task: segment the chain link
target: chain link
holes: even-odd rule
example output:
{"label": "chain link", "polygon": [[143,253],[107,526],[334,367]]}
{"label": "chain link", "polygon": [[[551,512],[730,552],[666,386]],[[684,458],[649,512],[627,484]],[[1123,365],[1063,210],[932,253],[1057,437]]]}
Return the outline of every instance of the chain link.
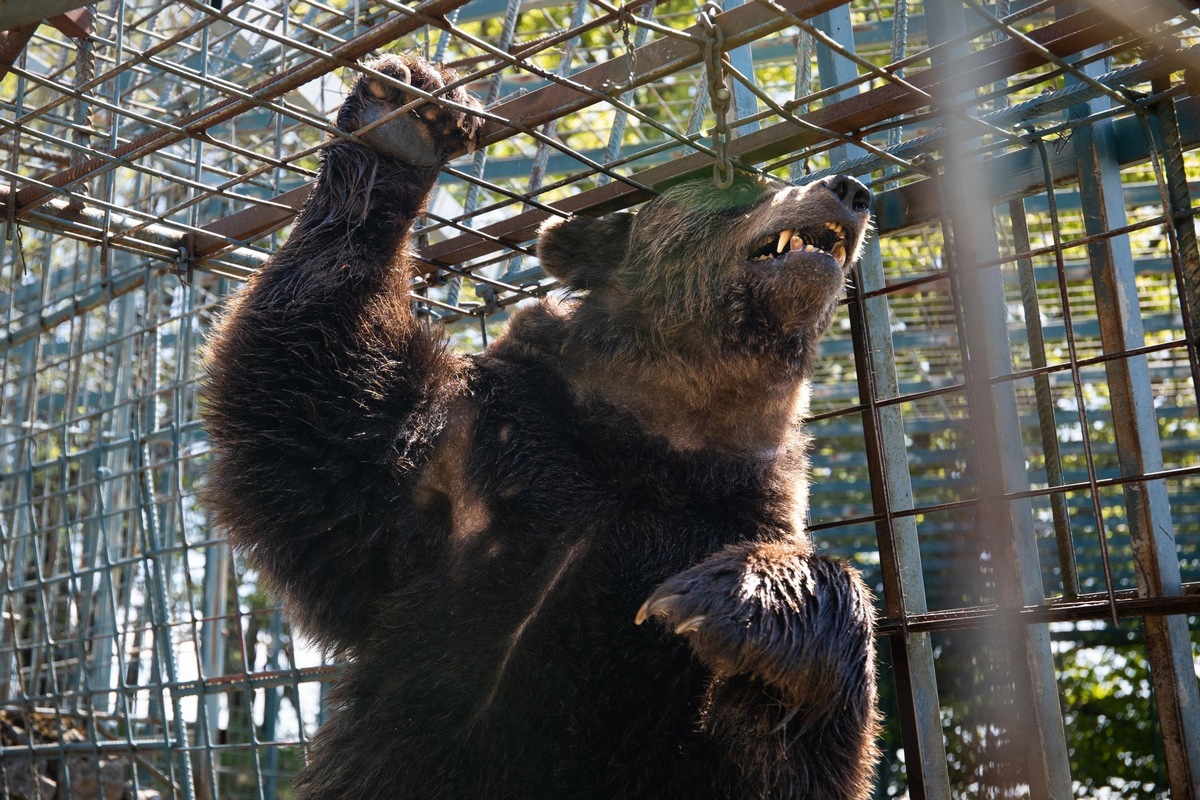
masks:
{"label": "chain link", "polygon": [[728,152],[729,131],[728,116],[732,95],[726,84],[723,62],[724,54],[724,32],[714,19],[723,10],[716,2],[710,0],[702,7],[697,20],[705,32],[704,51],[704,61],[711,106],[715,116],[715,124],[712,133],[713,146],[716,160],[713,166],[714,184],[722,190],[732,186],[734,179],[734,167]]}
{"label": "chain link", "polygon": [[638,3],[632,2],[620,7],[617,19],[616,29],[621,33],[627,59],[628,74],[625,89],[632,91],[636,75],[637,52],[631,37],[631,31],[635,23],[635,11]]}

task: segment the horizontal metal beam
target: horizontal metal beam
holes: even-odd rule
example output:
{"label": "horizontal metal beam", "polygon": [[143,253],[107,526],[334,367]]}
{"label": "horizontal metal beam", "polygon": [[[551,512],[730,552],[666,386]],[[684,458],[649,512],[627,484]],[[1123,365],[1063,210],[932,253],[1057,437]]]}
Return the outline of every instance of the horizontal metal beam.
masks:
{"label": "horizontal metal beam", "polygon": [[[196,232],[180,234],[178,243],[194,260],[193,266],[205,270],[205,261],[231,249],[230,239],[249,243],[285,226],[308,198],[310,183],[215,221]],[[880,233],[892,233],[936,219],[938,192],[934,178],[880,194],[875,207]],[[875,109],[874,115],[884,120],[898,112],[880,102],[900,88],[888,85],[826,107],[803,118],[847,133],[866,123],[862,115]],[[992,174],[999,188],[992,201],[997,202],[1041,191],[1041,168],[1031,151],[1020,151],[992,160]],[[1096,25],[1097,16],[1084,12],[1032,32],[1030,36],[1048,47],[1090,47],[1113,35],[1112,20]],[[746,161],[764,151],[776,154],[816,141],[816,136],[786,121],[731,142],[731,148]],[[647,198],[636,188],[614,182],[553,204],[563,212],[597,214],[630,206]],[[451,265],[501,249],[502,245],[466,233],[426,247],[424,258]],[[655,185],[708,169],[712,159],[699,152],[637,173],[634,177],[639,183]],[[483,229],[484,233],[518,244],[534,237],[538,225],[548,217],[546,211],[526,211]],[[1150,148],[1137,121],[1118,120],[1121,163],[1133,163],[1146,159]],[[973,54],[977,79],[986,84],[997,65],[1009,64],[1009,69],[1028,68],[1014,61],[1015,43],[1009,41],[1003,51],[995,51],[999,44]],[[1185,148],[1200,145],[1200,100],[1186,98],[1176,103]],[[1075,161],[1069,144],[1053,156],[1053,174],[1064,181],[1070,179]],[[933,85],[945,75],[933,68],[909,77],[915,85]],[[1171,13],[1159,3],[1143,1],[1141,5]],[[34,227],[42,227],[38,220],[27,220]],[[923,103],[919,96],[908,101]]]}
{"label": "horizontal metal beam", "polygon": [[[1013,624],[1022,625],[1056,622],[1111,619],[1111,608],[1107,592],[1082,595],[1071,601],[1039,606],[1029,606],[1014,610],[991,607],[940,611],[908,616],[904,621],[884,619],[877,620],[877,630],[884,635],[904,635],[905,631],[940,631],[974,629]],[[1115,592],[1117,616],[1122,618],[1200,613],[1200,583],[1190,583],[1183,586],[1183,594],[1170,597],[1138,597],[1135,590]]]}
{"label": "horizontal metal beam", "polygon": [[[121,162],[139,158],[231,119],[257,106],[253,99],[228,98],[176,120],[174,130],[160,130],[145,134],[105,153],[105,157],[94,157],[72,168],[45,178],[43,182],[59,188],[108,172]],[[246,91],[256,99],[267,100],[276,98],[363,56],[421,27],[423,23],[412,17],[399,15],[341,44],[324,56],[315,56],[300,64],[260,82]],[[20,217],[53,197],[53,190],[38,185],[19,190],[16,196],[16,215]],[[467,0],[428,0],[415,8],[421,15],[439,17],[464,4]]]}
{"label": "horizontal metal beam", "polygon": [[79,0],[0,0],[0,31],[5,31],[33,23],[38,23],[43,20],[90,4]]}
{"label": "horizontal metal beam", "polygon": [[[940,218],[942,197],[938,179],[932,178],[911,183],[877,195],[875,205],[876,224],[880,235],[894,234],[910,228],[934,222]],[[998,204],[1025,197],[1045,189],[1044,173],[1037,148],[1029,147],[988,160],[984,167],[991,203]],[[1114,119],[1115,137],[1119,143],[1115,153],[1121,166],[1149,159],[1150,147],[1140,121],[1134,118]],[[1175,102],[1183,148],[1189,149],[1200,145],[1200,98],[1184,97]],[[1073,144],[1068,140],[1058,146],[1048,149],[1049,167],[1056,182],[1070,182],[1078,177],[1078,161]]]}
{"label": "horizontal metal beam", "polygon": [[[955,85],[981,86],[1047,63],[1046,55],[1018,40],[1008,40],[972,53],[950,64],[932,67],[905,77],[909,86],[891,83],[830,104],[800,118],[821,131],[783,122],[730,142],[730,154],[747,164],[757,164],[824,141],[828,131],[853,137],[859,130],[929,105],[928,94],[953,78]],[[1097,0],[1085,10],[1030,32],[1029,38],[1057,57],[1070,56],[1128,32],[1125,25],[1108,13],[1110,5],[1133,18],[1165,20],[1175,16],[1176,8],[1159,0]],[[505,243],[517,245],[533,238],[539,225],[551,215],[536,208],[480,229],[480,236],[471,231],[427,247],[422,254],[429,262],[451,266],[498,251]],[[613,182],[552,204],[561,213],[601,214],[623,209],[649,199],[648,193],[628,184]],[[713,160],[705,153],[694,153],[634,174],[633,180],[645,186],[660,186],[710,170]],[[1188,6],[1196,6],[1196,0],[1188,0]]]}
{"label": "horizontal metal beam", "polygon": [[[533,128],[600,102],[611,92],[623,93],[700,63],[703,53],[703,27],[695,25],[677,35],[662,38],[636,49],[636,71],[631,75],[630,55],[626,54],[572,74],[569,83],[554,83],[489,109],[490,113],[507,120],[518,120],[523,128]],[[731,49],[748,44],[790,26],[790,21],[769,7],[755,3],[748,3],[717,15],[713,21],[724,31],[726,48]],[[807,19],[842,5],[845,0],[784,0],[779,4],[801,19]],[[518,130],[490,120],[481,131],[480,143],[489,144],[514,136]],[[591,91],[582,91],[577,86]]]}

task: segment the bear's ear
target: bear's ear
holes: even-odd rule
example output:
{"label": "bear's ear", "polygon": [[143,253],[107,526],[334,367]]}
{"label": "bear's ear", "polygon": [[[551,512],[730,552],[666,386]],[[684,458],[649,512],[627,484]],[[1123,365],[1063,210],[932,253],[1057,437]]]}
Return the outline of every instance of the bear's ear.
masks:
{"label": "bear's ear", "polygon": [[634,214],[630,212],[619,212],[600,218],[583,217],[549,220],[540,227],[537,251],[539,259],[545,271],[565,284],[580,289],[590,289],[611,283],[626,254]]}

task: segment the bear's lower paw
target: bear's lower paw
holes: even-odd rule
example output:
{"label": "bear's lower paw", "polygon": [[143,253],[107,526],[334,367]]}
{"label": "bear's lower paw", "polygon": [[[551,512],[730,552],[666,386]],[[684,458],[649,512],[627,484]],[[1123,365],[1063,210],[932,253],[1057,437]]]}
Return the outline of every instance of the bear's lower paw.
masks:
{"label": "bear's lower paw", "polygon": [[871,649],[873,618],[869,595],[854,571],[829,559],[799,554],[786,545],[731,546],[694,567],[668,579],[653,592],[635,615],[637,625],[655,617],[669,630],[686,637],[694,654],[718,675],[749,675],[782,691],[782,701],[791,706],[809,705],[854,693],[874,670]]}
{"label": "bear's lower paw", "polygon": [[[479,116],[441,105],[435,100],[426,100],[410,110],[378,124],[360,135],[360,139],[374,149],[408,164],[423,167],[439,166],[457,151],[465,148],[472,149],[481,124]],[[459,78],[456,72],[413,56],[386,55],[364,65],[385,78],[370,73],[361,75],[353,85],[338,115],[337,124],[340,129],[353,133],[383,119],[400,107],[421,100],[421,96],[407,89],[411,86],[431,95]],[[448,101],[462,107],[479,108],[478,102],[458,87],[442,95]]]}

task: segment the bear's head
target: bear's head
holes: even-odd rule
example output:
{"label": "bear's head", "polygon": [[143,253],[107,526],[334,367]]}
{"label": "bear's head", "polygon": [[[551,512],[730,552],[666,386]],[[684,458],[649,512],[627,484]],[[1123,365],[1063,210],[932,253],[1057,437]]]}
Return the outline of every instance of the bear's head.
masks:
{"label": "bear's head", "polygon": [[579,293],[575,329],[609,352],[723,360],[739,353],[805,371],[818,338],[831,322],[849,271],[856,260],[868,227],[870,192],[852,177],[836,176],[801,186],[740,174],[731,188],[720,190],[708,179],[674,185],[635,213],[620,213],[601,218],[578,217],[546,223],[541,232],[538,253],[546,271]]}

